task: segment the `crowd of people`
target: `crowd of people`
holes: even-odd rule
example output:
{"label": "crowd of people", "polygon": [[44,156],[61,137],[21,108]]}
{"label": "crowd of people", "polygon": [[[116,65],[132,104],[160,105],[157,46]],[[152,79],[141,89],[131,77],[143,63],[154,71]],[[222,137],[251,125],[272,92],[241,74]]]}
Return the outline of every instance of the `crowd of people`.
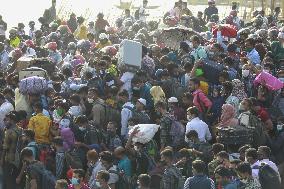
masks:
{"label": "crowd of people", "polygon": [[[40,29],[35,28],[35,21],[30,21],[28,34],[23,22],[14,27],[6,23],[4,18],[0,17],[0,112],[1,166],[3,170],[3,189],[179,189],[279,189],[284,187],[284,30],[283,22],[278,18],[281,11],[278,6],[272,15],[266,15],[264,11],[255,11],[250,21],[243,22],[237,15],[238,9],[235,3],[229,15],[220,20],[214,0],[208,0],[208,8],[194,16],[187,6],[187,2],[177,1],[172,9],[163,16],[163,24],[149,19],[147,9],[147,0],[143,0],[143,6],[133,13],[128,8],[112,27],[100,12],[95,21],[90,21],[87,27],[84,17],[77,17],[73,12],[68,20],[59,20],[56,15],[56,1],[52,0],[52,5],[38,20],[41,25]],[[134,71],[118,65],[120,42],[125,39],[131,40],[143,45],[141,68]],[[185,41],[179,41],[179,49],[174,49],[166,45],[160,25],[167,27],[190,27],[197,33]],[[32,68],[38,73],[44,71],[47,88],[28,81],[33,77],[22,77],[26,70],[23,65],[37,63],[39,68]],[[138,124],[159,125],[159,129],[148,142],[133,140],[141,135]],[[236,30],[236,37],[228,36],[223,29],[228,26]]]}

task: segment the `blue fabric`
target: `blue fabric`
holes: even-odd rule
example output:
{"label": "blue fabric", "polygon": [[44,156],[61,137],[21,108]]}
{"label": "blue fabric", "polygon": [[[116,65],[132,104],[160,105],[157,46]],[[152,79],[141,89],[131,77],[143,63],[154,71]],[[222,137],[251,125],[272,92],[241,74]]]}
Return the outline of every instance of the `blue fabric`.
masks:
{"label": "blue fabric", "polygon": [[140,97],[145,99],[146,101],[146,109],[150,110],[154,107],[154,103],[152,97],[151,93],[150,95],[150,91],[151,87],[149,83],[148,85],[147,83],[145,84],[140,89]]}
{"label": "blue fabric", "polygon": [[119,159],[118,166],[119,169],[124,171],[124,173],[127,177],[131,177],[132,176],[131,169],[132,171],[131,162],[127,156],[124,156],[124,158],[120,160]]}

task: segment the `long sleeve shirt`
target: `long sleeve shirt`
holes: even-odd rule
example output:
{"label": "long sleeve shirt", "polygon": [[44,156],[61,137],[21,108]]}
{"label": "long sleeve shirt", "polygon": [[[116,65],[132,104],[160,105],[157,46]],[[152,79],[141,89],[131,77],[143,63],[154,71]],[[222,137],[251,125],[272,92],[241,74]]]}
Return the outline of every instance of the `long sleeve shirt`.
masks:
{"label": "long sleeve shirt", "polygon": [[208,109],[209,108],[211,108],[212,104],[212,103],[203,92],[200,89],[196,90],[193,94],[193,104],[198,108],[199,112],[201,112],[205,113],[202,107],[203,106],[204,106]]}
{"label": "long sleeve shirt", "polygon": [[128,132],[128,122],[129,120],[132,116],[132,110],[130,110],[134,108],[134,105],[130,102],[128,102],[124,104],[121,111],[121,136],[126,136]]}
{"label": "long sleeve shirt", "polygon": [[252,51],[247,54],[247,58],[251,61],[251,63],[255,65],[260,64],[261,60],[260,61],[260,57],[258,53],[254,48]]}
{"label": "long sleeve shirt", "polygon": [[[205,142],[211,140],[212,138],[212,136],[209,130],[209,129],[208,125],[197,117],[187,123],[186,128],[186,135],[189,131],[194,130],[198,133],[199,140],[202,142]],[[187,138],[184,139],[187,141]]]}

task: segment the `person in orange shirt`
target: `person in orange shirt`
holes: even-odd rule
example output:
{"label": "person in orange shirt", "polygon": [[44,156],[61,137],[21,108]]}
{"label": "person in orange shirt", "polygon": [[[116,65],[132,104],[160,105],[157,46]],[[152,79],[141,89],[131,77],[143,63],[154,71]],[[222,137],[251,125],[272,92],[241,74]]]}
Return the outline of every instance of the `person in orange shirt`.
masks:
{"label": "person in orange shirt", "polygon": [[43,107],[41,103],[36,103],[34,106],[34,108],[36,115],[30,118],[29,124],[28,125],[28,129],[30,129],[34,131],[35,133],[35,139],[36,143],[41,144],[49,144],[50,142],[49,138],[52,122],[50,118],[44,115],[43,114]]}

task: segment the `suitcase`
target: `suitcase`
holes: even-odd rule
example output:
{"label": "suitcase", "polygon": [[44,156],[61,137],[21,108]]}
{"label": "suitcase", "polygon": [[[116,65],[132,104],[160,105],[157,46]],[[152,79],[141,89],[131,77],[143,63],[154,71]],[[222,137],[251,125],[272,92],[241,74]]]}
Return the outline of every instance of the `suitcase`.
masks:
{"label": "suitcase", "polygon": [[45,70],[46,70],[46,71],[48,75],[52,75],[54,73],[55,69],[55,64],[54,64],[49,60],[51,59],[43,58],[38,58],[34,59],[32,66],[32,67],[36,67],[41,68]]}
{"label": "suitcase", "polygon": [[16,72],[20,72],[20,71],[29,67],[35,62],[35,59],[31,57],[23,57],[19,58],[16,64],[16,68],[15,70]]}
{"label": "suitcase", "polygon": [[44,69],[36,67],[32,67],[24,69],[19,72],[19,80],[23,80],[22,79],[30,77],[35,76],[46,78],[47,78],[47,73]]}
{"label": "suitcase", "polygon": [[142,55],[142,44],[134,41],[128,40],[123,40],[120,45],[119,51],[118,54],[118,67],[120,70],[132,72],[136,72],[136,71],[141,69]]}
{"label": "suitcase", "polygon": [[254,130],[252,129],[247,128],[243,126],[238,126],[234,127],[230,127],[226,128],[221,127],[217,127],[217,141],[223,144],[228,145],[236,145],[251,144],[253,141],[253,136]]}

